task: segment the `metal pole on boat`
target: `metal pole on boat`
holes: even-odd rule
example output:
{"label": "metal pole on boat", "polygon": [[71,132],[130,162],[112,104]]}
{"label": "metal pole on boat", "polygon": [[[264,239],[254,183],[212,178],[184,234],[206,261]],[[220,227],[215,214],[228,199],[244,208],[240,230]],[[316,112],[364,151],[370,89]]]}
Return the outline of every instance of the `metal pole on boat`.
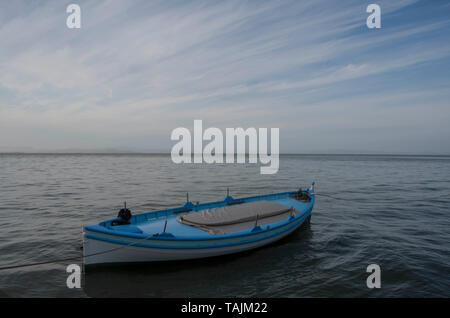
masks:
{"label": "metal pole on boat", "polygon": [[229,195],[229,187],[227,187],[227,198]]}
{"label": "metal pole on boat", "polygon": [[189,202],[189,194],[187,191],[186,196],[186,201]]}
{"label": "metal pole on boat", "polygon": [[167,225],[167,218],[165,221],[164,230],[163,228],[163,233],[165,233]]}
{"label": "metal pole on boat", "polygon": [[258,214],[256,214],[255,227],[256,227],[258,223],[257,224],[258,220]]}

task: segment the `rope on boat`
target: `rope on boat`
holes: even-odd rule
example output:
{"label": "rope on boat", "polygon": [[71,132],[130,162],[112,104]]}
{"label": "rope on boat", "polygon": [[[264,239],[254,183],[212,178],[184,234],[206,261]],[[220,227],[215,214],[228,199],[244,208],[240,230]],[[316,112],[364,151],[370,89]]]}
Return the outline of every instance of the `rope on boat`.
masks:
{"label": "rope on boat", "polygon": [[0,271],[3,270],[13,269],[29,267],[34,266],[43,265],[47,264],[58,263],[71,260],[79,259],[79,257],[72,257],[74,258],[70,258],[55,260],[42,262],[26,264],[9,266],[1,267],[0,266]]}
{"label": "rope on boat", "polygon": [[317,193],[314,195],[319,196],[323,196],[331,198],[337,200],[342,200],[347,201],[350,199],[346,198],[342,198],[336,197],[330,195],[324,194],[317,194]]}
{"label": "rope on boat", "polygon": [[[25,264],[0,267],[0,271],[4,270],[22,268],[43,265],[57,263],[59,263],[72,260],[76,260],[80,259],[80,256],[76,257],[73,257],[48,261],[40,262]],[[155,235],[156,234],[152,234],[144,238],[138,240],[138,241],[116,247],[108,250],[90,254],[88,255],[82,255],[81,258],[85,258],[108,253],[123,248],[132,246],[141,242]]]}

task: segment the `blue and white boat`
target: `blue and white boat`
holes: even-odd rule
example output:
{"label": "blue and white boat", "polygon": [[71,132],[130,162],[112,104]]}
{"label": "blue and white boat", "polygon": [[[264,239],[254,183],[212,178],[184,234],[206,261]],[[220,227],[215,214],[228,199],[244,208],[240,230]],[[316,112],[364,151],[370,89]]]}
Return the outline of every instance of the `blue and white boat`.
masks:
{"label": "blue and white boat", "polygon": [[272,243],[292,233],[304,223],[309,222],[315,199],[314,182],[310,189],[255,196],[236,199],[228,195],[223,201],[197,204],[188,201],[180,207],[132,215],[126,207],[119,212],[119,217],[83,227],[83,248],[84,264],[147,262],[181,260],[210,257],[246,251]]}

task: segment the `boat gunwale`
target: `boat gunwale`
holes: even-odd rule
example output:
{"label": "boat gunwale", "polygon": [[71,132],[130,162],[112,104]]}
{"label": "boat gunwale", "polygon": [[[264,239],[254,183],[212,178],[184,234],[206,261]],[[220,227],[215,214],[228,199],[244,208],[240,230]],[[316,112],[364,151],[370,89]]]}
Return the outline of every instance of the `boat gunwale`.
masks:
{"label": "boat gunwale", "polygon": [[[210,237],[182,236],[156,235],[156,236],[146,233],[137,233],[113,230],[109,229],[102,224],[116,220],[116,218],[83,227],[86,237],[103,240],[102,238],[97,237],[93,234],[86,233],[86,231],[91,232],[109,235],[117,237],[140,239],[144,241],[211,241],[234,238],[244,237],[268,231],[275,230],[297,221],[306,214],[311,212],[314,204],[315,198],[314,191],[306,190],[311,196],[311,201],[305,209],[304,209],[296,216],[275,222],[273,223],[280,223],[275,226],[272,226],[268,229],[261,229],[256,232],[252,232],[252,228],[220,235],[215,235]],[[241,200],[251,200],[251,201],[274,196],[285,196],[289,199],[289,195],[296,194],[296,191],[292,191],[288,192],[285,192],[254,196],[228,200],[209,202],[197,205],[193,205],[190,201],[180,208],[184,208],[190,203],[196,210],[192,209],[192,213],[203,209],[197,209],[199,207],[205,207],[218,204],[225,206],[227,202]],[[133,217],[142,216],[149,214],[157,214],[162,212],[166,213],[159,217],[165,217],[167,215],[177,215],[173,212],[176,211],[181,207],[162,210],[146,212],[134,215]],[[117,243],[120,244],[130,244],[129,243]],[[155,219],[159,218],[158,216],[154,216]],[[133,244],[133,246],[138,246],[138,244]]]}

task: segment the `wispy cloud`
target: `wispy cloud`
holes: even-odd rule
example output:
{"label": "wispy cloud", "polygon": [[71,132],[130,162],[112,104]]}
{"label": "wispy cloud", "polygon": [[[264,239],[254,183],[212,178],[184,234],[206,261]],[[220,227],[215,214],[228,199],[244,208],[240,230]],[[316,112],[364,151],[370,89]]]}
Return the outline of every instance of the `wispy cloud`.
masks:
{"label": "wispy cloud", "polygon": [[[367,30],[365,5],[359,1],[227,1],[223,2],[197,1],[174,2],[166,1],[79,1],[82,11],[82,29],[70,30],[65,27],[65,4],[60,2],[4,2],[0,6],[0,147],[74,148],[85,147],[122,147],[132,144],[141,150],[150,150],[166,144],[170,149],[170,131],[181,125],[192,125],[193,119],[200,118],[207,124],[224,127],[247,126],[281,127],[281,149],[290,152],[326,151],[339,140],[339,149],[386,151],[392,150],[450,152],[450,148],[431,141],[450,137],[450,130],[441,126],[442,118],[449,118],[449,91],[441,85],[450,82],[449,75],[442,71],[450,65],[450,47],[448,36],[450,30],[449,7],[445,3],[408,0],[398,1],[378,1],[382,9],[382,29]],[[307,128],[315,128],[306,144],[299,145],[296,137],[308,133]],[[379,129],[377,136],[397,135],[396,143],[383,137],[377,140],[369,127]],[[428,125],[426,141],[413,127]],[[373,119],[377,112],[391,112],[390,116]],[[331,131],[334,138],[324,138]],[[387,111],[386,103],[394,107]]]}

